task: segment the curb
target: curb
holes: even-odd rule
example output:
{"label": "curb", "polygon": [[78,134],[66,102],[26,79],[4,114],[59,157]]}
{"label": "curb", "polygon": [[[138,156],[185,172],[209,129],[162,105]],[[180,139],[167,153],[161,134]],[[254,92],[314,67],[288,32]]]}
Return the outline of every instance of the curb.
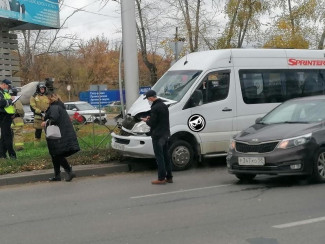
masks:
{"label": "curb", "polygon": [[[9,185],[22,184],[37,182],[46,181],[51,177],[53,177],[53,169],[47,169],[45,170],[38,170],[6,175],[0,175],[0,186],[5,186]],[[110,163],[112,164],[79,165],[73,166],[73,171],[76,173],[77,177],[96,176],[104,176],[108,174],[118,173],[125,172],[129,172],[130,169],[128,164],[124,164]],[[63,177],[65,173],[62,173]]]}

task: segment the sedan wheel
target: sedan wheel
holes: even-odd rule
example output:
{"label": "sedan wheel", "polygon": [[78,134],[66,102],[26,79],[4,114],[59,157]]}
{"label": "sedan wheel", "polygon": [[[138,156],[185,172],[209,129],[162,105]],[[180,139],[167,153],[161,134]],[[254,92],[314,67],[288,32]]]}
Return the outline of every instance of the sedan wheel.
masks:
{"label": "sedan wheel", "polygon": [[312,178],[317,182],[324,182],[325,180],[325,148],[324,150],[323,148],[318,151],[316,159],[314,163],[313,176]]}

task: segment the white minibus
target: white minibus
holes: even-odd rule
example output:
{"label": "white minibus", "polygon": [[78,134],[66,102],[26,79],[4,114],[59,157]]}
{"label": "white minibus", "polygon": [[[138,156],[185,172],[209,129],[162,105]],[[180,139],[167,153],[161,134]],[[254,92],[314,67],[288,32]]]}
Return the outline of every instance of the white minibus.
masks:
{"label": "white minibus", "polygon": [[[291,98],[323,94],[325,93],[325,50],[268,49],[226,49],[197,52],[187,55],[174,64],[157,82],[152,88],[157,92],[157,96],[169,106],[171,134],[169,142],[169,155],[175,170],[182,170],[190,167],[195,162],[201,161],[204,157],[211,157],[226,156],[230,139],[237,133],[254,123],[256,118],[260,117],[281,103]],[[150,106],[141,94],[131,107],[122,123],[120,133],[112,133],[112,148],[122,152],[125,156],[145,158],[154,157],[149,128],[140,118],[150,114]]]}

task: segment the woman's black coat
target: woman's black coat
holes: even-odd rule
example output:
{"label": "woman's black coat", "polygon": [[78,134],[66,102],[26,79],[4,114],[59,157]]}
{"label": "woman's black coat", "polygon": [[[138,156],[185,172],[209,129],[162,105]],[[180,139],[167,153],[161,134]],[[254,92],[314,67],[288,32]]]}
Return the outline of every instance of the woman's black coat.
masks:
{"label": "woman's black coat", "polygon": [[45,120],[48,120],[47,127],[49,123],[56,125],[60,128],[61,135],[60,139],[47,139],[48,148],[50,155],[55,156],[59,155],[62,156],[67,157],[79,151],[80,149],[76,134],[75,132],[69,116],[67,113],[63,103],[60,101],[56,101],[51,104],[46,112]]}

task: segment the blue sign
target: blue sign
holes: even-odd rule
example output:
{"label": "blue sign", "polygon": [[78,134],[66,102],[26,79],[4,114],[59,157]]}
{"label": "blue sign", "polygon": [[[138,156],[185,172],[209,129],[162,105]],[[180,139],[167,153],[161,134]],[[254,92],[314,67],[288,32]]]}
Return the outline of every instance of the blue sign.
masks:
{"label": "blue sign", "polygon": [[89,91],[89,98],[88,102],[92,105],[96,107],[99,107],[99,103],[102,107],[105,106],[111,102],[120,100],[119,97],[119,93],[113,90],[110,91],[103,91],[99,92],[93,91]]}
{"label": "blue sign", "polygon": [[[99,91],[101,92],[96,91],[92,91],[80,92],[79,95],[79,100],[82,101],[86,101],[92,105],[96,107],[99,107],[99,103],[101,107],[103,107],[114,101],[120,101],[120,95],[119,90],[106,90],[104,91]],[[142,94],[146,93],[146,91],[150,89],[150,87],[141,87],[138,94]],[[125,90],[123,90],[123,91],[124,103],[125,101]]]}
{"label": "blue sign", "polygon": [[0,17],[5,18],[13,19],[28,23],[54,28],[60,28],[59,17],[59,7],[58,0],[0,0]]}

